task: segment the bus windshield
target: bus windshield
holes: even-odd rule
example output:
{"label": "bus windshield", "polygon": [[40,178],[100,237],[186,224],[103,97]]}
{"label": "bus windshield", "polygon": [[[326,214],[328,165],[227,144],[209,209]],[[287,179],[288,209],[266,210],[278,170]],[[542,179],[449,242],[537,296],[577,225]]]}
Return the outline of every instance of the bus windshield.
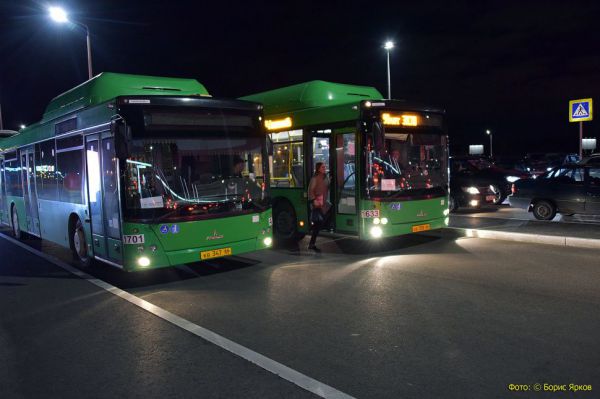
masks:
{"label": "bus windshield", "polygon": [[189,129],[145,132],[141,135],[134,132],[128,157],[125,162],[124,191],[126,216],[135,219],[151,219],[155,221],[178,219],[191,220],[236,214],[263,211],[268,205],[268,193],[265,183],[265,139],[257,134],[250,135],[232,132],[223,129],[213,128],[209,131],[195,132]]}
{"label": "bus windshield", "polygon": [[420,196],[444,195],[447,187],[446,136],[439,131],[432,129],[419,130],[404,128],[391,128],[385,127],[385,139],[381,149],[370,148],[367,152],[367,172],[368,192],[370,196],[383,197],[405,197],[416,198]]}

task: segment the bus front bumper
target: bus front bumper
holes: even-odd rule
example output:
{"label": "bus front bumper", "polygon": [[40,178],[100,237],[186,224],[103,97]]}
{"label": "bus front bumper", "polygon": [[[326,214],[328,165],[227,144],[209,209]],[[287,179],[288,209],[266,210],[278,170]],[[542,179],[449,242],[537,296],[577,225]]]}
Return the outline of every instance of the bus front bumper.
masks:
{"label": "bus front bumper", "polygon": [[262,237],[234,242],[224,243],[216,245],[181,250],[152,253],[148,251],[140,252],[131,256],[133,262],[126,262],[132,266],[127,270],[132,271],[155,269],[199,262],[222,257],[242,254],[272,247],[272,236],[260,236]]}

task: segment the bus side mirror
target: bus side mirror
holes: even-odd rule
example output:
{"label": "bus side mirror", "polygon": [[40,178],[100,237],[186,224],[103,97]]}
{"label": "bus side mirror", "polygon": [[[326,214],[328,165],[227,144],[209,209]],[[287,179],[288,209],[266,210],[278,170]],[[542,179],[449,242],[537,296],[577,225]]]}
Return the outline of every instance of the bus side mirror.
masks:
{"label": "bus side mirror", "polygon": [[115,149],[117,158],[124,159],[128,157],[130,153],[131,141],[131,128],[127,126],[121,122],[113,122],[113,128],[115,140]]}

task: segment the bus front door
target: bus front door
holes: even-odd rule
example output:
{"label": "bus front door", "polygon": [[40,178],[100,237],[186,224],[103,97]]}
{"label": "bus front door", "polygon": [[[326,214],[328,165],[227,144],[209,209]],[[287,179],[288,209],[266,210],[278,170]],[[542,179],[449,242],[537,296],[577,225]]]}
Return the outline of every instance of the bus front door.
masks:
{"label": "bus front door", "polygon": [[92,243],[94,255],[102,260],[109,261],[117,265],[122,265],[121,222],[117,182],[117,163],[114,148],[114,140],[107,131],[98,135],[94,135],[86,137],[86,154],[89,207],[92,233]]}
{"label": "bus front door", "polygon": [[[311,177],[314,173],[315,169],[317,163],[321,162],[325,164],[330,181],[329,198],[324,199],[331,204],[335,204],[335,190],[332,188],[335,187],[335,173],[332,169],[333,166],[330,160],[332,159],[331,155],[332,139],[331,134],[325,133],[321,131],[312,132],[311,146],[310,150],[311,158],[311,165],[309,165]],[[330,210],[331,214],[329,221],[331,229],[334,229],[335,221],[335,206]]]}
{"label": "bus front door", "polygon": [[26,224],[27,232],[36,236],[40,237],[39,213],[36,187],[35,182],[35,155],[34,146],[21,149],[21,165],[23,189],[23,193],[26,216]]}

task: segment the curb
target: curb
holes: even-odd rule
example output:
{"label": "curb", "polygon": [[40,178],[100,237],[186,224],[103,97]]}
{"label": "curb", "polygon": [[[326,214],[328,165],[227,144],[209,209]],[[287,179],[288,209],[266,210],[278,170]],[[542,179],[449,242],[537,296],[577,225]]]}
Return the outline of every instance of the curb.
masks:
{"label": "curb", "polygon": [[446,229],[457,231],[468,237],[502,240],[507,241],[531,243],[569,247],[582,248],[600,249],[600,239],[593,239],[562,236],[541,235],[513,232],[474,229],[451,227],[447,227]]}

